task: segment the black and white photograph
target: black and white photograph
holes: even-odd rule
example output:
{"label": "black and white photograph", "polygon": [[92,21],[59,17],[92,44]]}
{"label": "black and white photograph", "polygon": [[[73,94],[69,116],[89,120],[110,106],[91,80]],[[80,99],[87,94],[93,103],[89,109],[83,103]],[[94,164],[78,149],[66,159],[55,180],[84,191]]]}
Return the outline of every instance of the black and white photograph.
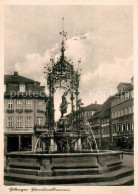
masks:
{"label": "black and white photograph", "polygon": [[134,109],[134,64],[133,35],[134,31],[133,16],[133,5],[89,4],[4,4],[4,95],[4,121],[3,138],[4,142],[3,159],[4,166],[3,173],[3,178],[5,186],[49,186],[64,186],[67,188],[71,186],[117,186],[134,186]]}

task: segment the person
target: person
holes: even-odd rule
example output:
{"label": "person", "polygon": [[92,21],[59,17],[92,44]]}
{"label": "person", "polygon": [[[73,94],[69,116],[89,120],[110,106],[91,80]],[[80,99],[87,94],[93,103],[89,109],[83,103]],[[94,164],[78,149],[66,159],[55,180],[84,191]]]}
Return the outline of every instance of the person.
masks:
{"label": "person", "polygon": [[64,114],[67,113],[68,102],[66,101],[66,97],[67,93],[64,93],[62,97],[62,101],[60,105],[61,116],[62,118]]}

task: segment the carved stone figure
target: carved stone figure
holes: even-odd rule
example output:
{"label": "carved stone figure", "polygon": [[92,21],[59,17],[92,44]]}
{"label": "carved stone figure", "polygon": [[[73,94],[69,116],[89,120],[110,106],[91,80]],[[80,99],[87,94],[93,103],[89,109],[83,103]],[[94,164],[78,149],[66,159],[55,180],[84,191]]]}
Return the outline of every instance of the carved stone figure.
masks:
{"label": "carved stone figure", "polygon": [[68,101],[67,103],[66,97],[67,93],[64,93],[62,97],[62,101],[60,105],[61,116],[62,118],[64,114],[67,113]]}

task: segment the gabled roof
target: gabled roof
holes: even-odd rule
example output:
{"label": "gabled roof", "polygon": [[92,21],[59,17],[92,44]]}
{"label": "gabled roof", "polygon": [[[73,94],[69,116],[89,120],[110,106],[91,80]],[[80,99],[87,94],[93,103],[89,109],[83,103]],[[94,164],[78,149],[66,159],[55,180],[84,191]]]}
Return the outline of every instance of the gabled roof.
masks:
{"label": "gabled roof", "polygon": [[117,87],[118,88],[124,85],[128,87],[132,85],[133,84],[129,83],[122,82],[120,83],[119,84]]}

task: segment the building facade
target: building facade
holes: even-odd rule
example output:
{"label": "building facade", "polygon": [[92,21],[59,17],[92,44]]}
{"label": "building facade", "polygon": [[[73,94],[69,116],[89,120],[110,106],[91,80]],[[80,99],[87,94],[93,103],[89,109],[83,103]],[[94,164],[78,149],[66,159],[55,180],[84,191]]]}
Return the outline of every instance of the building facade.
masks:
{"label": "building facade", "polygon": [[133,79],[132,77],[131,83],[120,83],[117,88],[118,92],[114,95],[107,99],[100,109],[93,116],[89,118],[89,122],[93,131],[94,134],[99,148],[102,149],[132,149],[133,151],[134,141],[134,114],[133,110],[134,105],[133,92]]}
{"label": "building facade", "polygon": [[68,117],[71,123],[71,119],[74,118],[73,121],[73,126],[76,128],[82,128],[84,125],[85,120],[90,120],[88,119],[94,115],[94,113],[95,113],[100,109],[102,105],[101,104],[97,104],[97,102],[94,103],[96,104],[91,104],[87,106],[83,107],[80,107],[79,110],[78,110],[74,112],[74,116],[71,114],[66,115],[66,117]]}
{"label": "building facade", "polygon": [[109,146],[111,142],[111,111],[111,98],[108,98],[103,104],[99,110],[93,116],[89,118],[89,122],[93,131],[94,134],[99,148],[101,149],[105,149],[109,148]]}
{"label": "building facade", "polygon": [[47,127],[46,124],[46,117],[45,113],[46,111],[46,107],[47,97],[44,91],[44,86],[40,86],[40,82],[37,82],[33,80],[26,78],[17,74],[19,73],[15,71],[13,75],[5,75],[4,82],[5,86],[4,101],[4,136],[5,148],[5,152],[16,151],[33,150],[34,148],[37,137],[41,132],[45,131]]}
{"label": "building facade", "polygon": [[133,144],[134,138],[134,111],[133,106],[134,108],[133,89],[133,79],[132,77],[131,83],[120,83],[117,88],[119,92],[112,97],[111,108],[111,118],[112,136],[112,141],[115,148],[129,149],[133,149],[134,143]]}
{"label": "building facade", "polygon": [[90,119],[89,117],[89,122],[91,127],[93,131],[93,133],[95,137],[98,147],[99,148],[101,148],[101,126],[100,115],[101,111],[100,110],[95,113],[94,114]]}

